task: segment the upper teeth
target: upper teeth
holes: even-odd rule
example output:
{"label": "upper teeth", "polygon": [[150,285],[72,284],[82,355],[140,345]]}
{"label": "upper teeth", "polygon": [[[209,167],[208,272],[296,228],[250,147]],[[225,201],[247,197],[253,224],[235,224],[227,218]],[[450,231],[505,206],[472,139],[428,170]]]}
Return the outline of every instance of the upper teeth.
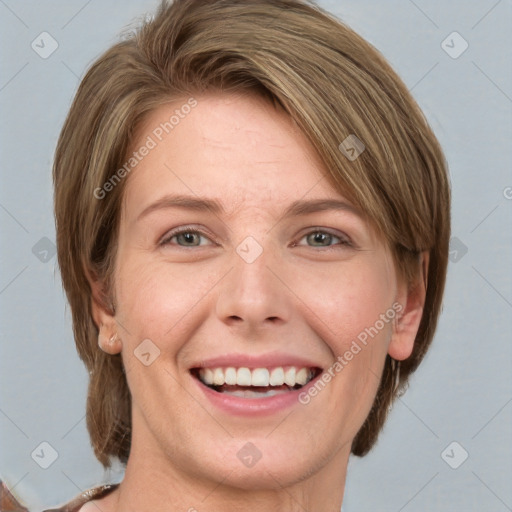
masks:
{"label": "upper teeth", "polygon": [[280,386],[284,384],[289,386],[304,385],[311,380],[314,375],[314,371],[306,367],[295,367],[276,367],[271,369],[261,368],[250,369],[246,367],[236,368],[232,367],[222,368],[203,368],[199,369],[199,376],[201,381],[206,384],[220,386],[225,384],[229,385],[248,386]]}

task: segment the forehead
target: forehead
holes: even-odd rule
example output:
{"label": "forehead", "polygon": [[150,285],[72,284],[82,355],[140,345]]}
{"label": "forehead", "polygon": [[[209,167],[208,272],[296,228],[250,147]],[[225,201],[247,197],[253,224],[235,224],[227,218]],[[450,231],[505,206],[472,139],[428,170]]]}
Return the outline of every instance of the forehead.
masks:
{"label": "forehead", "polygon": [[[265,208],[271,210],[282,206],[284,202],[309,197],[339,198],[343,197],[329,182],[325,168],[310,142],[287,115],[262,98],[254,96],[216,93],[195,98],[196,104],[193,108],[183,108],[191,102],[186,98],[161,106],[150,114],[140,128],[130,150],[130,155],[145,146],[151,147],[139,161],[130,175],[125,192],[125,207],[137,210],[167,194],[185,194],[219,199],[226,213],[234,215],[241,207]],[[137,211],[127,211],[130,216]]]}

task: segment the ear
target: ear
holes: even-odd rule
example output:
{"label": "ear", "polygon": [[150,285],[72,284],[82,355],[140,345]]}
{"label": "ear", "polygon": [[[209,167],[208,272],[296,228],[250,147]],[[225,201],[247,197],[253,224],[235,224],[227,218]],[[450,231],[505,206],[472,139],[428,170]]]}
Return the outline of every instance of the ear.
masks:
{"label": "ear", "polygon": [[91,289],[91,310],[93,319],[99,331],[98,339],[98,343],[101,349],[110,354],[116,354],[121,352],[122,345],[117,332],[117,324],[115,318],[115,310],[113,305],[109,298],[104,280],[100,279],[94,272],[86,269],[86,273]]}
{"label": "ear", "polygon": [[392,338],[388,350],[389,355],[396,360],[406,360],[411,354],[414,347],[414,343],[419,327],[423,313],[428,281],[429,252],[425,251],[420,254],[419,273],[414,283],[410,284],[404,283],[399,286],[399,290],[397,301],[402,307],[394,322]]}

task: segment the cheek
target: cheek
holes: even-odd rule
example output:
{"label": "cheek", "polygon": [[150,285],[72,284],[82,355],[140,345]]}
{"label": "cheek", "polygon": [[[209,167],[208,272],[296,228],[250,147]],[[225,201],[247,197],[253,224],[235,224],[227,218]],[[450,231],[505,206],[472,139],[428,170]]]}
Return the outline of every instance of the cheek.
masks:
{"label": "cheek", "polygon": [[321,276],[312,276],[307,280],[302,281],[300,296],[308,298],[306,302],[312,319],[317,318],[314,322],[322,336],[336,355],[343,353],[349,348],[352,340],[363,339],[368,330],[374,333],[375,324],[381,338],[389,339],[393,322],[379,320],[391,310],[396,291],[396,284],[393,271],[385,258],[366,257],[346,264],[342,264]]}
{"label": "cheek", "polygon": [[157,345],[163,340],[168,340],[177,336],[170,336],[171,332],[177,333],[183,330],[187,323],[187,316],[208,293],[215,281],[215,274],[199,271],[197,267],[189,268],[173,267],[157,259],[146,258],[142,256],[131,256],[119,264],[116,276],[116,293],[119,305],[118,319],[127,332],[133,343],[137,343],[146,338],[153,340]]}
{"label": "cheek", "polygon": [[393,320],[395,312],[392,308],[396,292],[393,268],[388,265],[388,261],[383,255],[370,255],[337,265],[335,271],[331,269],[323,275],[310,273],[308,279],[301,280],[299,296],[308,298],[302,312],[305,319],[332,352],[332,365],[324,370],[324,384],[318,383],[301,397],[302,403],[308,404],[307,414],[330,424],[333,443],[348,443],[354,437],[368,415],[377,391],[392,331]]}
{"label": "cheek", "polygon": [[[392,307],[396,292],[393,267],[390,267],[386,258],[367,257],[339,266],[336,272],[331,272],[326,276],[303,283],[302,296],[308,297],[309,323],[314,325],[317,332],[332,352],[333,364],[330,369],[333,378],[329,403],[330,411],[333,415],[341,416],[338,411],[344,410],[353,420],[352,425],[360,425],[368,413],[377,390],[383,365],[392,333],[393,320],[395,312]],[[314,286],[314,281],[323,284]]]}

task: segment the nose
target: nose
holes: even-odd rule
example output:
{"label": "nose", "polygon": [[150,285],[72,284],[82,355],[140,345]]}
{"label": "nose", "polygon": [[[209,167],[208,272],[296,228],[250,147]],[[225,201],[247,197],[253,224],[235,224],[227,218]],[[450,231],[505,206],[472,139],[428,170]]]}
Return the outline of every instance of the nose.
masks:
{"label": "nose", "polygon": [[[289,321],[292,307],[291,294],[284,277],[284,262],[269,248],[264,249],[254,260],[254,253],[248,258],[243,251],[244,247],[239,247],[238,252],[234,251],[231,259],[232,267],[230,271],[221,282],[219,292],[217,297],[216,312],[219,319],[230,327],[236,327],[245,331],[245,334],[253,334],[257,331],[273,325],[280,325]],[[249,244],[250,250],[254,252],[254,248]]]}

